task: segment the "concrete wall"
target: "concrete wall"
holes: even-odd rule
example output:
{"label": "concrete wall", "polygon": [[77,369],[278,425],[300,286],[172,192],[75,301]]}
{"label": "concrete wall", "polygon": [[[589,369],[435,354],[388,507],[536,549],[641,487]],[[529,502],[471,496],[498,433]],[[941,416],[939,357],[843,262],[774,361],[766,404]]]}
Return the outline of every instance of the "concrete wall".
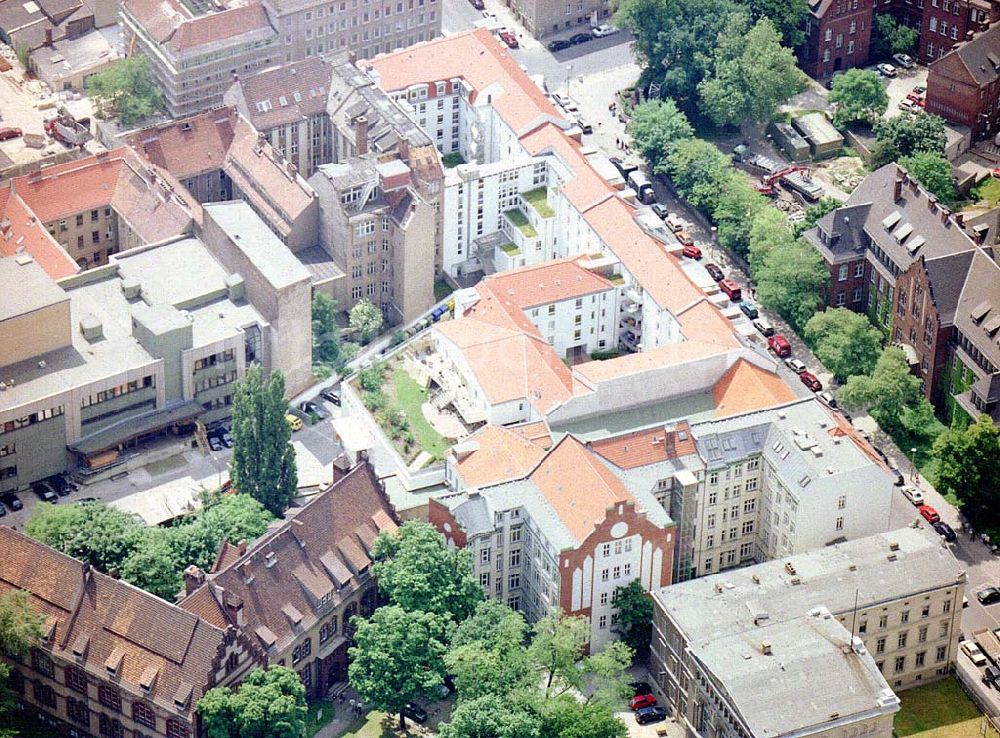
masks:
{"label": "concrete wall", "polygon": [[71,328],[70,301],[68,295],[63,301],[26,314],[19,315],[0,322],[0,344],[3,348],[3,354],[0,358],[0,366],[9,366],[28,359],[32,359],[48,352],[71,345]]}

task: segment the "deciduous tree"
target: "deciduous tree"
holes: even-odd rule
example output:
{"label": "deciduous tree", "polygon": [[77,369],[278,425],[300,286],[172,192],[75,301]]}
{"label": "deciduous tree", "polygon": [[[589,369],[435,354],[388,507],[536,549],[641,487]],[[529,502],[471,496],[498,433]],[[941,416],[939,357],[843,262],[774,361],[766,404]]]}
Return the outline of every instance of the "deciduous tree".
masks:
{"label": "deciduous tree", "polygon": [[273,666],[266,669],[256,669],[247,676],[235,692],[226,687],[210,689],[198,702],[198,711],[208,738],[305,738],[307,708],[304,687],[298,675],[290,669],[280,666]]}
{"label": "deciduous tree", "polygon": [[866,409],[880,425],[891,431],[899,426],[899,420],[904,408],[914,406],[921,396],[920,379],[910,373],[910,368],[902,349],[890,345],[883,350],[870,374],[850,376],[838,395],[841,402],[850,409]]}
{"label": "deciduous tree", "polygon": [[805,325],[804,337],[822,363],[841,381],[853,374],[867,374],[872,371],[881,352],[882,336],[865,315],[843,308],[829,308],[812,316]]}
{"label": "deciduous tree", "polygon": [[738,20],[731,25],[719,41],[712,73],[704,78],[698,87],[702,111],[718,125],[737,126],[745,122],[762,123],[770,119],[778,105],[804,88],[805,78],[797,66],[793,52],[781,45],[781,37],[770,20],[764,17],[749,28],[746,16],[737,16]]}
{"label": "deciduous tree", "polygon": [[712,217],[717,225],[717,235],[721,245],[741,256],[746,256],[748,248],[753,220],[758,213],[767,208],[767,200],[751,186],[747,180],[735,174],[728,180],[726,189],[719,196]]}
{"label": "deciduous tree", "polygon": [[755,215],[751,223],[747,258],[754,276],[764,267],[765,260],[772,249],[779,248],[786,249],[791,248],[795,240],[788,226],[786,214],[775,208],[764,208]]}
{"label": "deciduous tree", "polygon": [[150,67],[149,58],[143,55],[135,55],[119,61],[107,69],[91,76],[87,79],[87,88],[89,93],[98,103],[109,105],[114,109],[120,121],[125,125],[131,125],[149,118],[164,109],[162,95]]}
{"label": "deciduous tree", "polygon": [[358,336],[363,344],[368,342],[382,327],[384,320],[381,310],[370,301],[366,299],[361,299],[351,309],[349,315],[349,323],[351,328]]}
{"label": "deciduous tree", "polygon": [[471,617],[459,624],[451,638],[451,647],[444,660],[449,671],[454,677],[457,690],[463,699],[489,694],[512,696],[527,694],[535,685],[535,673],[526,651],[527,626],[522,616],[497,600],[487,599],[480,601]]}
{"label": "deciduous tree", "polygon": [[912,52],[918,39],[918,30],[899,21],[891,13],[876,13],[874,19],[872,30],[872,57],[877,58],[885,58],[893,54]]}
{"label": "deciduous tree", "polygon": [[995,527],[1000,516],[1000,466],[997,462],[1000,457],[1000,431],[984,412],[976,422],[963,429],[950,429],[937,438],[933,446],[933,456],[938,460],[936,486],[939,491],[952,494],[961,501],[963,514],[977,527]]}
{"label": "deciduous tree", "polygon": [[144,531],[131,515],[103,503],[61,505],[38,505],[24,531],[30,536],[68,555],[89,563],[102,572],[107,573],[114,569],[119,569],[138,544]]}
{"label": "deciduous tree", "polygon": [[569,694],[565,694],[539,703],[541,722],[540,738],[625,738],[628,734],[628,728],[614,713],[610,705],[602,703],[582,703]]}
{"label": "deciduous tree", "polygon": [[693,137],[693,129],[684,113],[677,107],[673,100],[652,100],[635,107],[628,125],[628,130],[635,147],[651,167],[655,168],[666,158],[678,141]]}
{"label": "deciduous tree", "polygon": [[356,617],[353,621],[356,625],[355,644],[349,650],[351,661],[348,672],[350,682],[365,702],[391,714],[399,714],[399,729],[406,729],[405,717],[401,711],[407,702],[424,697],[431,697],[443,683],[447,617],[420,611],[407,611],[396,604],[378,608],[369,620]]}
{"label": "deciduous tree", "polygon": [[956,186],[952,175],[952,165],[940,154],[933,152],[918,152],[903,158],[900,162],[907,170],[922,186],[939,200],[946,203],[954,201],[957,196]]}
{"label": "deciduous tree", "polygon": [[508,699],[504,694],[490,693],[467,699],[462,699],[453,711],[449,722],[441,725],[439,735],[443,738],[537,738],[540,733],[540,718],[520,701]]}
{"label": "deciduous tree", "polygon": [[874,128],[877,143],[884,142],[887,153],[895,152],[896,157],[905,157],[918,152],[928,151],[943,155],[946,147],[946,137],[943,118],[920,110],[914,113],[904,113],[891,118],[878,121]]}
{"label": "deciduous tree", "polygon": [[432,526],[421,521],[409,521],[392,534],[383,534],[377,539],[372,552],[375,560],[373,570],[380,589],[393,603],[408,611],[421,611],[438,614],[459,623],[468,618],[482,598],[482,588],[473,580],[470,555],[467,550],[449,547],[440,533]]}
{"label": "deciduous tree", "polygon": [[754,275],[757,285],[757,296],[762,303],[775,310],[797,330],[801,330],[809,319],[819,308],[823,288],[829,281],[829,273],[823,259],[814,248],[800,239],[773,244]]}
{"label": "deciduous tree", "polygon": [[834,113],[833,122],[839,127],[844,127],[858,121],[872,124],[882,116],[888,107],[888,96],[879,76],[874,71],[855,68],[833,78],[831,91],[828,100],[838,106]]}
{"label": "deciduous tree", "polygon": [[782,37],[784,45],[790,48],[797,48],[805,41],[804,26],[810,11],[805,0],[742,0],[750,10],[751,19],[755,22],[763,18],[768,18],[780,33]]}
{"label": "deciduous tree", "polygon": [[713,213],[718,203],[720,195],[728,186],[731,178],[736,176],[728,157],[711,143],[702,139],[694,138],[680,141],[669,154],[663,168],[669,175],[678,192],[692,205],[708,215]]}
{"label": "deciduous tree", "polygon": [[537,666],[542,675],[546,699],[571,689],[581,690],[585,681],[581,672],[576,663],[582,658],[590,638],[590,626],[588,618],[577,616],[566,616],[561,609],[557,609],[535,623],[532,642],[529,648],[529,656]]}
{"label": "deciduous tree", "polygon": [[616,617],[615,629],[622,639],[638,656],[642,657],[649,651],[653,617],[653,603],[651,597],[644,590],[639,580],[633,580],[629,584],[616,588],[613,600],[613,607]]}
{"label": "deciduous tree", "polygon": [[[13,590],[0,596],[0,650],[12,657],[22,659],[28,656],[31,648],[38,643],[42,635],[43,615],[32,608],[29,594],[21,590]],[[0,661],[0,738],[12,738],[17,734],[12,730],[3,726],[7,721],[3,718],[14,707],[15,697],[7,685],[11,667],[5,661]]]}
{"label": "deciduous tree", "polygon": [[297,474],[294,450],[290,442],[291,431],[285,417],[287,405],[284,397],[285,383],[280,372],[275,371],[265,380],[258,364],[247,369],[245,379],[237,384],[233,401],[232,435],[234,446],[230,469],[231,480],[237,490],[250,495],[275,515],[281,516],[297,491]]}

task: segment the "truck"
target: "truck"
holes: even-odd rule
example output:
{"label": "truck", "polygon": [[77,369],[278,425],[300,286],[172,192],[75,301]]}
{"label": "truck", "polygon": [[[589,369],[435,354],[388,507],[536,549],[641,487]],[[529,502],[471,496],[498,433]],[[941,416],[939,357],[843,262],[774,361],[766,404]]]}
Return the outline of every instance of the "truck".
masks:
{"label": "truck", "polygon": [[972,636],[974,641],[979,647],[981,651],[992,664],[1000,666],[1000,641],[994,632],[988,629],[984,629],[973,632]]}
{"label": "truck", "polygon": [[655,201],[655,193],[651,181],[639,168],[629,173],[628,178],[628,184],[636,193],[637,197],[642,204],[650,204]]}
{"label": "truck", "polygon": [[75,119],[63,106],[57,110],[58,115],[46,122],[45,129],[55,139],[68,146],[77,147],[81,146],[93,138],[90,129],[90,118]]}

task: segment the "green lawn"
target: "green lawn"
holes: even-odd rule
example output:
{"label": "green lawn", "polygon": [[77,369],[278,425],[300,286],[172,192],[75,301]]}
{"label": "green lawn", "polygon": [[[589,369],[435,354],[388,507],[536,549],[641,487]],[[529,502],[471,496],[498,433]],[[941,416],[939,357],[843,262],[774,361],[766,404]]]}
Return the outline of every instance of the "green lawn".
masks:
{"label": "green lawn", "polygon": [[520,209],[512,209],[504,212],[510,220],[521,232],[526,238],[534,238],[538,236],[537,232]]}
{"label": "green lawn", "polygon": [[[335,713],[335,709],[332,703],[328,700],[317,700],[309,703],[308,708],[305,731],[305,736],[314,736],[319,730],[332,721]],[[322,712],[322,717],[316,717],[320,709]]]}
{"label": "green lawn", "polygon": [[975,733],[954,733],[955,737],[978,735],[978,723],[979,711],[954,678],[949,678],[924,686],[910,689],[900,693],[901,707],[895,718],[894,726],[895,734],[902,738],[934,730],[934,738],[942,738],[951,734],[943,728],[974,720],[976,727]]}
{"label": "green lawn", "polygon": [[465,161],[461,154],[457,152],[451,152],[453,153],[446,154],[442,156],[442,164],[447,168],[451,168],[465,163]]}
{"label": "green lawn", "polygon": [[434,291],[435,301],[441,301],[450,295],[453,291],[453,289],[449,283],[441,277],[434,282]]}
{"label": "green lawn", "polygon": [[450,446],[446,439],[439,434],[424,417],[421,407],[427,400],[427,391],[419,385],[403,368],[399,367],[393,371],[392,378],[394,391],[398,406],[406,415],[413,433],[416,438],[418,447],[433,455],[437,459],[442,459]]}
{"label": "green lawn", "polygon": [[529,191],[522,194],[526,201],[538,212],[541,217],[546,218],[554,217],[555,213],[547,201],[547,188],[543,186]]}
{"label": "green lawn", "polygon": [[509,256],[513,256],[520,255],[520,249],[514,244],[509,242],[500,246],[500,248],[503,252]]}
{"label": "green lawn", "polygon": [[981,200],[986,200],[991,207],[997,205],[1000,200],[1000,178],[990,176],[972,191],[973,196]]}

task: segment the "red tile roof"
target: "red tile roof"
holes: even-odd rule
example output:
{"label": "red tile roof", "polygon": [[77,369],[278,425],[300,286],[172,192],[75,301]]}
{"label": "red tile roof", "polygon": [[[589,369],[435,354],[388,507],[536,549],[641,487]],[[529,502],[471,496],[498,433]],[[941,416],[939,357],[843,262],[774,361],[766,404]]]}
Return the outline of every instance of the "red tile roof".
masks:
{"label": "red tile roof", "polygon": [[787,403],[795,399],[795,395],[786,383],[774,372],[763,369],[744,359],[739,359],[723,376],[713,388],[713,396],[716,409],[716,417],[726,417]]}
{"label": "red tile roof", "polygon": [[237,112],[232,108],[218,108],[187,118],[140,130],[127,137],[126,142],[152,163],[170,172],[179,179],[185,180],[207,172],[221,169],[227,152],[234,136],[233,128]]}
{"label": "red tile roof", "polygon": [[12,191],[12,182],[0,187],[0,255],[11,256],[23,249],[39,264],[52,279],[56,280],[76,274],[79,270],[78,265],[50,235],[39,220],[25,204],[19,195]]}
{"label": "red tile roof", "polygon": [[[459,458],[456,464],[458,474],[465,485],[472,487],[479,487],[525,477],[545,455],[545,447],[533,443],[515,430],[488,424],[468,437],[455,451]],[[459,454],[459,448],[475,443],[475,450]]]}
{"label": "red tile roof", "polygon": [[552,303],[614,289],[614,285],[603,277],[582,267],[571,259],[562,259],[488,276],[481,284],[506,301],[522,310],[539,305]]}
{"label": "red tile roof", "polygon": [[589,444],[590,448],[611,463],[622,469],[630,469],[698,453],[687,421],[677,423],[672,429],[658,427],[624,434],[594,441]]}

